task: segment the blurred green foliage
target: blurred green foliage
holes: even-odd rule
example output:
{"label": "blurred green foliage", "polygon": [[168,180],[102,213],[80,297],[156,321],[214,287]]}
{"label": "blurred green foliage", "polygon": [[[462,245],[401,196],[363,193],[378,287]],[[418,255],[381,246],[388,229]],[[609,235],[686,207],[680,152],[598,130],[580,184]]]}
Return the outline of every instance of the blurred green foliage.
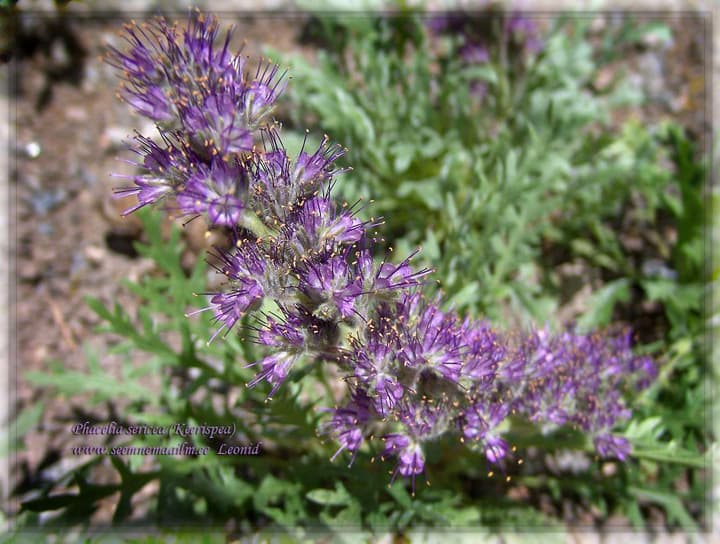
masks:
{"label": "blurred green foliage", "polygon": [[[372,212],[385,217],[385,239],[402,255],[421,245],[423,265],[435,266],[442,287],[456,307],[497,319],[510,313],[528,322],[550,320],[561,294],[562,281],[544,261],[557,254],[565,261],[578,259],[613,273],[630,274],[619,236],[620,230],[607,224],[631,212],[644,227],[653,228],[663,194],[672,186],[672,173],[664,165],[669,151],[662,145],[663,128],[646,128],[631,119],[618,130],[612,118],[623,107],[636,107],[643,99],[637,90],[621,82],[599,93],[592,90],[598,67],[587,37],[590,19],[553,20],[542,51],[537,56],[513,58],[494,20],[477,19],[496,32],[488,63],[464,66],[454,39],[428,36],[423,18],[404,15],[377,18],[319,16],[321,41],[344,35],[344,47],[320,49],[316,67],[298,56],[282,58],[290,64],[294,78],[289,111],[295,127],[313,119],[337,141],[350,148],[346,161],[355,168],[338,187],[339,194],[350,202],[362,197],[374,199]],[[583,323],[587,327],[608,324],[607,312]],[[483,97],[473,95],[474,84],[485,86]],[[641,199],[644,207],[628,209],[633,199]]]}

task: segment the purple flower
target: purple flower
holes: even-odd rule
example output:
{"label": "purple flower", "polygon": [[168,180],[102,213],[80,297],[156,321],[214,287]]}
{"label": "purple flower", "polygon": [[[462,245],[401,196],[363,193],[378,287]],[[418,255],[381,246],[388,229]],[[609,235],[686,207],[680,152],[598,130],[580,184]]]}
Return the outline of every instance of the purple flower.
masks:
{"label": "purple flower", "polygon": [[463,324],[459,333],[466,347],[461,370],[462,377],[469,379],[475,388],[488,389],[493,386],[499,364],[505,358],[507,351],[497,334],[485,322],[474,322],[468,319]]}
{"label": "purple flower", "polygon": [[263,285],[269,265],[269,257],[263,254],[256,243],[238,240],[231,251],[217,251],[214,255],[220,263],[213,266],[229,280],[229,286],[220,292],[210,293],[210,306],[187,314],[189,316],[208,310],[213,310],[215,317],[215,321],[221,324],[220,328],[210,337],[209,343],[223,330],[229,332],[241,318],[251,311],[259,308],[265,295],[265,289]]}
{"label": "purple flower", "polygon": [[535,54],[541,51],[543,47],[543,43],[541,38],[539,29],[535,21],[531,18],[518,12],[514,12],[506,20],[504,26],[505,32],[522,45],[528,53]]}
{"label": "purple flower", "polygon": [[122,72],[126,82],[121,89],[120,96],[141,114],[155,121],[162,122],[174,120],[176,111],[169,93],[169,87],[165,70],[166,56],[160,43],[162,33],[157,25],[138,24],[125,25],[124,39],[131,48],[124,53],[114,47],[110,47],[107,62]]}
{"label": "purple flower", "polygon": [[[247,366],[258,368],[248,387],[269,382],[271,399],[296,366],[305,362],[338,364],[353,393],[345,408],[335,408],[320,428],[339,442],[333,461],[343,450],[352,453],[351,464],[365,440],[383,436],[383,455],[396,458],[394,474],[413,479],[425,471],[424,446],[451,431],[491,463],[502,464],[508,455],[508,444],[502,435],[509,414],[537,423],[543,431],[565,425],[592,435],[598,455],[626,460],[631,449],[627,439],[610,434],[620,421],[631,416],[622,395],[648,386],[658,373],[652,359],[633,355],[630,334],[580,334],[570,330],[555,334],[545,330],[500,335],[484,322],[460,318],[454,310],[443,311],[440,297],[428,302],[419,289],[430,269],[415,270],[408,257],[398,264],[374,262],[372,229],[380,220],[361,221],[354,206],[337,206],[330,196],[335,176],[347,170],[336,163],[347,151],[326,137],[312,154],[303,147],[296,158],[289,157],[275,128],[261,127],[287,82],[276,65],[261,63],[253,77],[244,73],[245,59],[229,52],[230,32],[220,41],[217,20],[195,12],[183,34],[163,21],[126,29],[127,52],[111,51],[110,63],[123,71],[126,82],[121,94],[138,112],[158,122],[162,143],[137,136],[138,174],[131,177],[133,186],[117,190],[118,196],[136,196],[138,203],[124,213],[168,200],[182,215],[206,215],[210,225],[230,230],[235,236],[233,249],[217,251],[215,267],[228,281],[219,292],[207,293],[209,305],[193,313],[211,310],[219,327],[210,340],[233,329],[249,312],[258,311],[266,297],[275,303],[279,312],[247,325],[266,356]],[[435,31],[456,30],[463,34],[455,42],[462,65],[489,62],[487,38],[461,18],[449,17],[430,24]],[[531,20],[514,13],[503,24],[513,51],[521,47],[531,52],[540,50],[539,31]],[[471,93],[486,93],[483,81],[471,80]],[[262,152],[253,146],[261,138]]]}
{"label": "purple flower", "polygon": [[412,476],[414,481],[414,476],[423,472],[425,465],[425,460],[422,448],[419,444],[410,444],[401,451],[399,457],[399,461],[398,470],[401,475],[407,477]]}
{"label": "purple flower", "polygon": [[506,441],[494,435],[485,435],[485,452],[487,460],[492,463],[496,464],[506,457],[508,449],[508,445]]}
{"label": "purple flower", "polygon": [[420,443],[403,434],[396,433],[387,435],[383,437],[385,444],[384,456],[392,455],[396,457],[398,461],[390,482],[394,481],[398,474],[412,480],[412,494],[415,495],[415,479],[418,474],[423,474],[425,467],[425,457]]}
{"label": "purple flower", "polygon": [[484,45],[470,42],[468,42],[461,47],[459,51],[460,56],[463,61],[468,64],[483,64],[489,62],[489,53],[487,49]]}
{"label": "purple flower", "polygon": [[416,305],[404,303],[404,310],[412,310],[398,316],[402,333],[400,340],[399,359],[408,367],[417,369],[421,371],[433,371],[443,378],[452,382],[458,382],[462,366],[464,344],[460,334],[456,315],[442,312],[435,304],[430,303],[422,304],[419,312],[415,314]]}
{"label": "purple flower", "polygon": [[605,434],[600,434],[594,438],[594,445],[598,454],[602,457],[607,458],[616,458],[622,461],[626,460],[630,455],[632,448],[628,440],[622,437],[612,435],[607,433]]}
{"label": "purple flower", "polygon": [[506,390],[513,393],[514,398],[511,402],[513,409],[534,421],[554,426],[570,425],[588,432],[594,432],[615,426],[618,422],[629,417],[630,413],[623,401],[622,392],[637,383],[639,373],[642,379],[653,367],[644,368],[646,359],[634,356],[630,348],[630,340],[627,335],[613,336],[602,334],[579,334],[569,331],[553,336],[547,331],[539,331],[531,334],[522,341],[515,354],[511,355],[512,365],[500,367],[500,376]]}
{"label": "purple flower", "polygon": [[467,25],[465,14],[441,14],[439,15],[435,15],[427,19],[426,24],[429,31],[434,34],[449,33],[459,32]]}
{"label": "purple flower", "polygon": [[284,89],[287,83],[284,78],[285,73],[278,75],[279,66],[268,63],[258,65],[254,80],[249,83],[243,92],[242,99],[243,109],[247,125],[251,127],[257,127],[262,119],[264,117],[272,111],[275,103]]}
{"label": "purple flower", "polygon": [[354,301],[359,293],[359,287],[352,276],[344,255],[335,255],[326,262],[322,263],[308,263],[302,272],[300,289],[308,298],[312,307],[317,308],[315,312],[316,317],[325,320],[340,320],[349,318],[354,312]]}
{"label": "purple flower", "polygon": [[305,145],[305,141],[294,165],[293,180],[298,186],[302,188],[302,193],[306,195],[313,194],[323,183],[327,182],[338,174],[346,171],[347,169],[334,167],[334,163],[345,154],[346,150],[337,144],[331,144],[326,135],[317,150],[311,156],[304,151]]}
{"label": "purple flower", "polygon": [[183,190],[178,194],[177,203],[181,212],[187,215],[194,215],[207,214],[211,226],[219,226],[234,227],[240,223],[247,198],[248,182],[248,173],[238,161],[230,164],[219,158],[214,158],[209,166],[203,165],[198,166],[188,180]]}
{"label": "purple flower", "polygon": [[230,153],[250,152],[253,147],[253,133],[245,122],[242,111],[237,108],[237,98],[232,94],[210,94],[181,109],[180,115],[183,127],[188,132],[194,150],[210,159],[216,156],[225,157]]}
{"label": "purple flower", "polygon": [[118,198],[134,195],[138,198],[138,204],[124,211],[122,215],[127,215],[147,205],[152,205],[178,193],[184,186],[192,172],[199,166],[200,161],[182,140],[178,133],[161,130],[160,133],[165,146],[162,146],[150,139],[139,135],[135,137],[136,147],[134,151],[141,158],[140,162],[129,162],[133,165],[141,169],[144,173],[131,177],[135,186],[115,189],[115,193]]}
{"label": "purple flower", "polygon": [[470,441],[484,441],[488,444],[496,442],[493,438],[492,431],[507,417],[510,411],[509,405],[501,401],[495,402],[491,402],[484,396],[473,399],[468,399],[468,404],[459,418],[460,427],[464,438]]}
{"label": "purple flower", "polygon": [[[245,58],[239,52],[233,56],[228,49],[233,32],[232,28],[226,33],[221,48],[214,47],[220,32],[217,18],[207,16],[201,13],[196,13],[190,20],[188,27],[183,34],[183,41],[184,47],[178,52],[176,59],[184,61],[179,63],[181,67],[192,68],[193,75],[202,74],[211,88],[215,89],[219,86],[238,89],[243,85],[243,70],[245,66]],[[173,36],[170,41],[174,44],[178,42]]]}
{"label": "purple flower", "polygon": [[[345,169],[333,167],[333,162],[345,152],[338,146],[330,145],[325,138],[314,155],[307,155],[304,150],[305,143],[297,159],[291,161],[286,152],[279,136],[275,129],[261,131],[264,153],[256,154],[252,165],[253,178],[252,191],[255,198],[264,210],[268,220],[278,228],[301,221],[304,217],[297,214],[309,199],[317,198],[321,193],[322,186],[328,184],[334,176],[343,173]],[[321,199],[328,199],[329,190]]]}
{"label": "purple flower", "polygon": [[166,126],[177,129],[182,127],[190,133],[195,149],[206,148],[209,155],[250,151],[252,147],[252,133],[269,114],[284,87],[284,74],[278,76],[278,66],[267,63],[259,67],[254,78],[249,79],[244,75],[245,59],[238,53],[233,55],[228,50],[232,32],[228,32],[218,48],[215,43],[219,36],[217,19],[195,11],[181,37],[174,26],[169,26],[161,17],[148,24],[125,26],[125,39],[131,48],[126,53],[110,47],[109,63],[123,72],[126,82],[120,95],[141,114]]}
{"label": "purple flower", "polygon": [[124,86],[122,96],[128,104],[134,108],[140,114],[152,120],[161,123],[175,119],[175,113],[171,102],[167,97],[165,91],[160,87],[152,85],[142,91]]}
{"label": "purple flower", "polygon": [[424,268],[416,273],[409,264],[410,259],[415,255],[416,252],[404,260],[398,265],[391,264],[386,262],[381,265],[375,276],[375,281],[374,285],[375,289],[383,290],[400,289],[415,286],[420,284],[418,280],[422,277],[431,273],[430,269]]}
{"label": "purple flower", "polygon": [[291,368],[299,357],[298,353],[287,351],[279,351],[263,359],[258,363],[254,363],[250,366],[260,365],[262,370],[246,385],[251,388],[264,380],[273,386],[268,396],[268,400],[272,398],[280,386],[287,377]]}
{"label": "purple flower", "polygon": [[398,368],[399,362],[396,355],[393,335],[391,330],[382,331],[383,327],[369,327],[366,341],[362,342],[356,338],[353,341],[353,351],[349,358],[353,361],[354,375],[372,400],[376,412],[383,418],[388,416],[402,398],[404,393],[404,386],[398,382]]}
{"label": "purple flower", "polygon": [[246,386],[253,387],[264,380],[273,386],[267,398],[272,398],[280,386],[287,377],[291,368],[306,349],[305,336],[302,331],[301,319],[296,315],[287,314],[284,321],[279,321],[269,317],[265,327],[258,331],[258,343],[273,348],[274,353],[258,362],[248,364],[246,368],[259,365],[261,370]]}
{"label": "purple flower", "polygon": [[506,19],[504,27],[506,32],[513,34],[521,34],[525,35],[537,32],[537,27],[535,22],[530,18],[518,12],[514,12]]}
{"label": "purple flower", "polygon": [[370,419],[369,400],[362,392],[356,392],[352,397],[349,403],[343,408],[337,408],[330,411],[334,414],[331,420],[322,426],[323,433],[333,435],[340,444],[339,448],[332,457],[333,462],[342,451],[346,450],[352,453],[351,466],[363,441],[364,433],[364,427]]}
{"label": "purple flower", "polygon": [[312,258],[322,258],[336,251],[337,246],[359,242],[362,238],[367,228],[375,224],[371,222],[362,222],[346,211],[338,211],[337,206],[329,197],[314,197],[306,201],[295,215],[289,216],[286,229],[286,236],[294,243],[297,253]]}
{"label": "purple flower", "polygon": [[355,265],[357,275],[361,280],[363,292],[371,293],[380,300],[394,300],[398,293],[416,286],[421,285],[421,278],[432,273],[432,269],[424,268],[418,271],[413,270],[409,263],[413,256],[417,254],[417,251],[412,254],[397,265],[385,262],[376,267],[369,247],[356,252]]}

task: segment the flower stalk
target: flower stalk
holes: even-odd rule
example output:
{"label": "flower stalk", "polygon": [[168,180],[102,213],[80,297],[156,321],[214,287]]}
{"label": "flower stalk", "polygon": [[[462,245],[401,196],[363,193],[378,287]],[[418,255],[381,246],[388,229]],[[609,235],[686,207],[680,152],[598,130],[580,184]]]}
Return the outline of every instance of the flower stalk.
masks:
{"label": "flower stalk", "polygon": [[[520,417],[547,431],[569,425],[588,434],[600,456],[626,459],[631,449],[626,439],[612,434],[612,429],[631,414],[623,399],[624,393],[645,388],[657,375],[653,361],[632,354],[631,335],[579,334],[570,329],[555,336],[544,330],[502,333],[487,323],[442,310],[442,299],[427,300],[422,289],[432,270],[412,268],[411,256],[396,264],[375,261],[374,250],[380,219],[361,220],[355,207],[337,204],[332,197],[334,182],[345,171],[334,164],[346,151],[326,138],[312,154],[304,144],[297,157],[289,157],[270,115],[287,79],[276,65],[261,63],[255,71],[247,71],[247,58],[229,52],[230,31],[220,40],[217,20],[196,12],[182,33],[162,20],[126,28],[127,51],[112,50],[109,61],[126,79],[120,94],[137,112],[156,122],[162,143],[137,135],[135,145],[139,174],[131,177],[132,185],[116,190],[119,197],[134,195],[138,200],[125,214],[148,205],[160,205],[175,215],[205,218],[210,226],[230,231],[234,244],[229,250],[216,249],[216,269],[228,279],[221,291],[206,293],[210,305],[198,311],[211,311],[218,328],[210,340],[234,330],[247,314],[258,316],[258,325],[250,327],[255,342],[266,347],[267,356],[248,365],[257,371],[247,387],[268,383],[270,399],[297,369],[318,361],[339,366],[349,386],[345,405],[330,410],[319,431],[334,438],[339,446],[332,459],[348,454],[352,462],[367,442],[396,464],[392,474],[414,480],[425,471],[424,445],[448,433],[501,468],[513,452],[504,436],[509,418]],[[279,310],[275,317],[259,313],[265,298],[274,301]],[[468,62],[483,62],[483,50],[468,45]],[[528,25],[512,18],[512,33],[531,33]]]}

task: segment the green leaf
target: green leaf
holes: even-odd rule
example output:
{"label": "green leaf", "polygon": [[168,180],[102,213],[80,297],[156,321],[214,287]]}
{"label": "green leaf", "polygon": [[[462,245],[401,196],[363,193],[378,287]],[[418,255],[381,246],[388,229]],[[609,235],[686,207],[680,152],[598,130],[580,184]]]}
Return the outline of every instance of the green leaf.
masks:
{"label": "green leaf", "polygon": [[335,490],[323,489],[317,489],[309,491],[306,495],[307,498],[313,502],[323,505],[331,505],[335,506],[340,505],[349,505],[352,499],[342,484],[338,482]]}
{"label": "green leaf", "polygon": [[414,157],[415,146],[413,144],[401,142],[390,148],[391,154],[395,157],[393,164],[395,172],[401,174],[407,170]]}
{"label": "green leaf", "polygon": [[478,300],[479,288],[479,283],[475,281],[469,283],[459,291],[452,296],[447,303],[448,307],[453,307],[459,310],[469,305],[474,303]]}
{"label": "green leaf", "polygon": [[657,504],[665,508],[668,515],[668,522],[671,523],[675,521],[679,523],[682,528],[689,529],[696,529],[697,525],[691,515],[687,512],[680,499],[676,494],[655,489],[642,488],[631,486],[628,491],[638,500]]}
{"label": "green leaf", "polygon": [[655,440],[663,433],[662,418],[658,417],[650,417],[640,421],[634,420],[629,423],[623,435],[626,438],[631,441],[648,440]]}
{"label": "green leaf", "polygon": [[20,441],[28,432],[34,428],[41,419],[44,409],[44,402],[39,402],[23,409],[9,426],[9,428],[3,428],[0,434],[0,458],[8,457],[12,450],[17,450],[20,446]]}
{"label": "green leaf", "polygon": [[[438,183],[436,179],[425,179],[427,180],[408,181],[402,182],[397,189],[397,195],[401,197],[413,197],[413,199],[422,203],[430,210],[439,210],[443,208],[443,197]],[[407,207],[412,205],[408,202],[406,202]]]}
{"label": "green leaf", "polygon": [[338,104],[340,111],[344,118],[350,122],[355,126],[358,133],[363,134],[365,138],[371,141],[375,140],[376,136],[374,126],[369,116],[360,106],[349,93],[338,87],[334,88],[334,94]]}
{"label": "green leaf", "polygon": [[703,456],[697,453],[677,446],[676,442],[664,443],[645,443],[638,441],[633,444],[632,456],[641,459],[645,459],[659,462],[676,464],[698,468],[707,468],[707,463]]}
{"label": "green leaf", "polygon": [[92,375],[74,371],[67,371],[56,374],[50,374],[38,371],[25,373],[25,378],[31,383],[37,386],[57,388],[60,393],[70,397],[86,392],[94,393],[101,398],[110,399],[122,397],[132,400],[146,400],[156,398],[158,394],[135,382],[120,382],[108,379],[106,375]]}
{"label": "green leaf", "polygon": [[630,284],[628,278],[622,278],[609,283],[592,296],[589,303],[590,310],[578,320],[578,329],[584,331],[588,331],[608,324],[611,320],[614,307],[617,302],[626,302],[630,300]]}
{"label": "green leaf", "polygon": [[388,488],[388,492],[397,502],[401,506],[406,509],[410,509],[413,508],[413,502],[410,496],[407,492],[404,486],[403,482],[398,481]]}

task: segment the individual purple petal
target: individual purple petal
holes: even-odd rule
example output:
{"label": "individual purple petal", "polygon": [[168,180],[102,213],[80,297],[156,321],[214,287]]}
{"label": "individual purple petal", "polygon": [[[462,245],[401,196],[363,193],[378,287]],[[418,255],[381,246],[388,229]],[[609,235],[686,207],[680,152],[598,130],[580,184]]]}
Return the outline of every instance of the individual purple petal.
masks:
{"label": "individual purple petal", "polygon": [[403,450],[409,445],[410,439],[406,435],[397,433],[392,433],[394,434],[389,434],[383,437],[385,444],[384,455],[396,455],[399,451]]}
{"label": "individual purple petal", "polygon": [[364,428],[370,419],[369,400],[362,392],[355,392],[350,401],[344,408],[338,408],[330,410],[333,414],[331,421],[325,423],[321,428],[323,433],[332,435],[339,442],[340,446],[330,460],[334,460],[342,451],[346,450],[353,454],[350,462],[351,466],[364,439]]}
{"label": "individual purple petal", "polygon": [[258,66],[254,79],[247,84],[242,97],[243,111],[245,116],[245,120],[248,126],[256,127],[262,118],[269,114],[286,85],[286,81],[283,74],[279,74],[279,66],[267,63]]}
{"label": "individual purple petal", "polygon": [[493,435],[487,435],[484,437],[485,445],[485,454],[488,461],[492,463],[496,464],[506,457],[509,448],[507,442],[501,438]]}
{"label": "individual purple petal", "polygon": [[149,86],[141,92],[127,87],[122,90],[122,96],[129,105],[142,115],[154,121],[162,123],[171,120],[175,118],[175,112],[171,101],[166,95],[162,88],[155,86]]}
{"label": "individual purple petal", "polygon": [[616,458],[622,461],[626,460],[630,455],[632,448],[630,443],[626,438],[608,434],[600,434],[594,438],[594,445],[598,454],[602,457],[607,458]]}
{"label": "individual purple petal", "polygon": [[267,398],[271,399],[287,377],[291,368],[298,358],[299,354],[295,352],[281,351],[273,354],[265,358],[258,363],[254,363],[247,366],[261,365],[261,371],[246,385],[251,388],[262,381],[266,381],[273,386]]}

